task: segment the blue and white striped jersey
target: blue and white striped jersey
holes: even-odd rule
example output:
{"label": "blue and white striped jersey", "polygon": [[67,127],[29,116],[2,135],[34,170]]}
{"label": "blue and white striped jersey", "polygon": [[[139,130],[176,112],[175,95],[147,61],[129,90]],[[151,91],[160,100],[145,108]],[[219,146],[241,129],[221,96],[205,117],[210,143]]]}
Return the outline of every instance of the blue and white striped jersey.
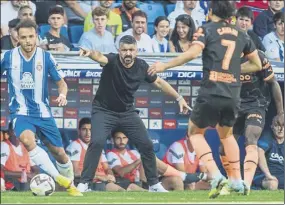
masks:
{"label": "blue and white striped jersey", "polygon": [[40,117],[45,118],[52,117],[49,105],[48,94],[48,76],[49,74],[54,81],[59,81],[64,77],[64,73],[58,69],[58,65],[55,60],[51,54],[38,47],[36,49],[34,53],[30,59],[26,59],[23,55],[19,46],[13,49],[1,54],[1,73],[3,73],[6,69],[8,82],[9,92],[9,97],[10,101],[9,106],[10,114],[22,115],[34,117]]}

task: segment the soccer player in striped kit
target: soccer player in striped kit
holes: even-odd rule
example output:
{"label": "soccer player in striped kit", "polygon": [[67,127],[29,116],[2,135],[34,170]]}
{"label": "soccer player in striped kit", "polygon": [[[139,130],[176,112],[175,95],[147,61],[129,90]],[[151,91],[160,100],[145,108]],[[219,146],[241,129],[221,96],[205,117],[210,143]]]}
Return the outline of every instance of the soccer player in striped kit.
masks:
{"label": "soccer player in striped kit", "polygon": [[[36,46],[37,32],[37,27],[34,21],[28,20],[23,20],[18,24],[16,28],[18,35],[20,46],[1,54],[1,73],[6,69],[8,82],[10,103],[9,104],[10,116],[15,134],[20,140],[28,151],[31,159],[34,163],[55,179],[57,183],[67,189],[69,195],[76,196],[83,196],[73,184],[73,180],[74,176],[72,163],[66,154],[63,147],[61,136],[51,113],[48,100],[48,74],[55,81],[58,87],[59,95],[56,100],[60,106],[65,106],[67,103],[66,97],[68,88],[64,80],[62,71],[58,69],[58,65],[51,54]],[[44,150],[37,146],[35,140],[35,135],[36,131],[40,131],[44,136],[45,143],[55,158],[58,170],[55,167]]]}

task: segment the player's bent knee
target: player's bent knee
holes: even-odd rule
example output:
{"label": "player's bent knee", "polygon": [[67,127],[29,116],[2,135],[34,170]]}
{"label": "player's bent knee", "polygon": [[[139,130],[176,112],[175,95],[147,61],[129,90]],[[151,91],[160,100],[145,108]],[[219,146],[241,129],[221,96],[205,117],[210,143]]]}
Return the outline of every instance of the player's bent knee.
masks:
{"label": "player's bent knee", "polygon": [[278,181],[276,180],[263,180],[262,183],[263,188],[265,188],[265,189],[273,191],[278,189]]}
{"label": "player's bent knee", "polygon": [[36,147],[35,136],[33,132],[29,130],[26,130],[22,132],[19,138],[20,140],[26,148],[29,152],[30,151]]}

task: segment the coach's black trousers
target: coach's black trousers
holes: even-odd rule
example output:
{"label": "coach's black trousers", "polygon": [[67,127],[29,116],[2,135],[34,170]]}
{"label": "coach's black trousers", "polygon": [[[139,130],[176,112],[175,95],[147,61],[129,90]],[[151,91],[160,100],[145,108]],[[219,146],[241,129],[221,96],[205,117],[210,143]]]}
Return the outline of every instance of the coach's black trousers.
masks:
{"label": "coach's black trousers", "polygon": [[80,183],[87,183],[92,182],[103,149],[107,138],[111,134],[112,130],[117,128],[127,136],[129,140],[138,150],[141,156],[143,166],[147,180],[147,181],[150,186],[158,183],[157,171],[156,162],[156,158],[153,149],[153,144],[151,140],[148,135],[147,131],[144,125],[137,112],[133,109],[129,111],[122,113],[115,112],[93,105],[92,119],[92,126],[91,141],[88,147],[85,157],[83,170],[81,176]]}

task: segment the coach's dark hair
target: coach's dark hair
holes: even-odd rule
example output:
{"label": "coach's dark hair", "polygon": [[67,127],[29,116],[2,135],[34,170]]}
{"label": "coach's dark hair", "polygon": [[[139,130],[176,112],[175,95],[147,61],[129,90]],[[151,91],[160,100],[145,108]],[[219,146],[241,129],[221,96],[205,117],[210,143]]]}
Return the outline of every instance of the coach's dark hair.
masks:
{"label": "coach's dark hair", "polygon": [[274,14],[273,19],[274,24],[276,25],[276,24],[281,18],[281,21],[285,22],[284,21],[284,13],[282,12],[278,12]]}
{"label": "coach's dark hair", "polygon": [[132,22],[136,16],[137,16],[141,17],[146,18],[146,22],[147,20],[147,15],[144,11],[138,10],[139,11],[135,11],[132,15]]}
{"label": "coach's dark hair", "polygon": [[244,6],[244,7],[239,8],[236,14],[236,19],[238,19],[240,17],[246,17],[251,19],[252,22],[254,19],[254,15],[252,10],[248,7]]}
{"label": "coach's dark hair", "polygon": [[175,19],[176,21],[175,26],[171,35],[170,39],[174,45],[177,45],[179,40],[179,36],[177,30],[177,26],[178,22],[181,22],[189,27],[189,31],[187,35],[187,40],[192,42],[194,33],[196,30],[195,24],[191,16],[187,14],[181,14]]}
{"label": "coach's dark hair", "polygon": [[10,29],[13,28],[15,28],[18,24],[20,21],[20,19],[16,18],[17,19],[13,19],[9,21],[8,26]]}
{"label": "coach's dark hair", "polygon": [[209,8],[212,9],[212,14],[217,16],[222,19],[227,19],[233,16],[234,16],[235,12],[235,3],[234,1],[226,0],[221,1],[219,0],[212,0],[210,3],[210,4]]}
{"label": "coach's dark hair", "polygon": [[87,124],[91,124],[91,119],[87,117],[80,119],[79,124],[79,129],[81,129],[83,125]]}
{"label": "coach's dark hair", "polygon": [[136,45],[137,44],[136,40],[133,36],[129,35],[126,35],[124,36],[120,39],[119,44],[122,44],[120,43],[125,44],[135,44]]}
{"label": "coach's dark hair", "polygon": [[58,6],[51,7],[49,10],[49,16],[53,15],[54,14],[59,14],[63,16],[64,16],[64,10],[62,6],[56,5]]}
{"label": "coach's dark hair", "polygon": [[30,19],[26,19],[21,21],[17,24],[16,29],[18,33],[20,29],[23,28],[34,28],[37,33],[37,26],[36,22]]}
{"label": "coach's dark hair", "polygon": [[[166,21],[170,23],[169,19],[165,16],[160,16],[156,18],[154,24],[155,27],[159,27],[158,26],[161,21]],[[154,35],[157,33],[155,29],[154,30]]]}

